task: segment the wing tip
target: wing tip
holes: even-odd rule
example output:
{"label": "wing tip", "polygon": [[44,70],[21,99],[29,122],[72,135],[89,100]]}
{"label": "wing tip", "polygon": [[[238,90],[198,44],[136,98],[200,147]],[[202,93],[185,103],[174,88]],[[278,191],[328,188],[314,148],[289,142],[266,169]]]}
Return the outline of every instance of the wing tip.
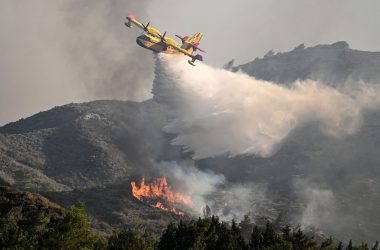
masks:
{"label": "wing tip", "polygon": [[127,18],[131,20],[135,20],[136,18],[134,14],[130,13],[128,13]]}

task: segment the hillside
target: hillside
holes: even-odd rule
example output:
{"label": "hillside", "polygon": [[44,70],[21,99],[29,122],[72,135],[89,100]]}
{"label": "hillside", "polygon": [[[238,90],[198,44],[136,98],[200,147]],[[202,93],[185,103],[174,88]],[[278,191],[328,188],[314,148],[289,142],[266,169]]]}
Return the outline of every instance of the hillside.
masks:
{"label": "hillside", "polygon": [[160,148],[155,146],[162,141],[164,136],[161,132],[160,127],[163,123],[163,118],[160,114],[158,107],[153,105],[152,102],[138,103],[115,101],[98,101],[84,104],[70,104],[47,111],[5,126],[0,129],[2,181],[16,187],[26,189],[46,191],[67,191],[76,188],[86,188],[98,186],[104,186],[130,177],[139,173],[140,169],[149,167],[149,162],[145,155],[153,156],[160,154]]}
{"label": "hillside", "polygon": [[303,80],[307,79],[318,80],[334,86],[339,86],[345,83],[356,82],[360,81],[367,82],[376,83],[380,82],[380,76],[378,69],[380,66],[380,52],[371,52],[355,50],[349,48],[349,44],[345,42],[338,42],[330,45],[319,45],[312,47],[306,47],[302,44],[288,52],[280,52],[276,53],[271,50],[262,58],[257,58],[251,62],[231,68],[235,71],[240,70],[259,79],[280,83],[291,83],[297,80]]}
{"label": "hillside", "polygon": [[84,104],[71,104],[40,113],[27,119],[6,125],[0,129],[1,149],[1,181],[5,184],[26,190],[31,190],[41,192],[63,206],[68,207],[80,201],[85,202],[93,219],[92,223],[99,229],[106,233],[110,233],[114,227],[122,227],[126,226],[138,229],[146,228],[158,233],[171,221],[176,221],[178,217],[146,205],[132,196],[130,182],[134,178],[139,177],[150,171],[154,173],[150,158],[160,157],[162,148],[166,147],[160,127],[163,123],[163,119],[157,107],[150,102],[138,103],[115,101],[98,101]]}
{"label": "hillside", "polygon": [[[151,229],[157,232],[169,221],[179,219],[174,215],[146,205],[131,195],[130,184],[131,180],[140,180],[141,176],[158,177],[163,174],[156,166],[163,162],[182,162],[191,161],[191,152],[182,152],[181,147],[170,145],[172,135],[165,134],[162,130],[168,119],[161,104],[152,99],[141,103],[125,101],[99,101],[61,106],[6,125],[0,128],[0,183],[25,190],[38,191],[64,207],[84,201],[96,227],[107,233],[113,228],[126,226]],[[365,113],[361,128],[357,133],[344,137],[329,137],[321,133],[315,124],[306,124],[293,132],[274,155],[266,158],[246,155],[233,157],[219,156],[193,161],[196,168],[225,176],[224,187],[260,185],[265,195],[252,197],[241,195],[241,190],[235,187],[237,194],[231,200],[225,190],[219,190],[205,198],[217,210],[227,217],[234,208],[243,213],[249,213],[257,220],[264,217],[284,223],[301,224],[317,229],[321,228],[343,240],[374,241],[380,233],[380,218],[377,211],[380,206],[379,192],[380,186],[379,158],[380,150],[380,113],[372,110]],[[298,79],[320,80],[338,88],[353,81],[378,82],[379,78],[380,53],[351,50],[344,41],[330,45],[320,45],[309,48],[300,46],[287,53],[270,53],[249,63],[234,68],[257,78],[287,84]],[[254,199],[243,208],[239,206],[239,196]]]}

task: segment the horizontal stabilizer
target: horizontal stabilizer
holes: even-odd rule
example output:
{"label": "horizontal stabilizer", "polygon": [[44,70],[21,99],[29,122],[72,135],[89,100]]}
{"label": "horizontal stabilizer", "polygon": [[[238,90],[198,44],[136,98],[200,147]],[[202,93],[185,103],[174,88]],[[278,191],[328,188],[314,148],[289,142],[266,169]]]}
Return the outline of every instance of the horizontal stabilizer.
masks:
{"label": "horizontal stabilizer", "polygon": [[175,35],[177,38],[178,36],[179,40],[180,38],[183,43],[190,37],[186,36],[182,36],[184,37],[177,35]]}
{"label": "horizontal stabilizer", "polygon": [[194,51],[198,50],[204,53],[205,53],[207,52],[198,47],[198,44],[193,44],[192,46],[194,49]]}

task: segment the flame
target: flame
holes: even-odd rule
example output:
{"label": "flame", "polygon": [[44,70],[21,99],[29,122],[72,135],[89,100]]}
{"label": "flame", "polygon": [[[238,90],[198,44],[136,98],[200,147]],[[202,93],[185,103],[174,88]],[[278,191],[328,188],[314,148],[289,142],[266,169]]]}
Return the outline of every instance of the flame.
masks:
{"label": "flame", "polygon": [[175,208],[174,207],[170,209],[164,206],[161,202],[157,202],[154,206],[155,207],[165,211],[169,211],[174,213],[175,214],[183,216],[185,215],[185,213]]}
{"label": "flame", "polygon": [[[193,205],[191,199],[186,196],[182,194],[177,192],[173,192],[170,186],[169,186],[165,177],[153,179],[149,185],[145,184],[145,177],[143,177],[139,187],[133,180],[131,183],[133,196],[140,200],[153,199],[158,199],[163,200],[170,204],[171,206],[176,205],[184,205],[188,207],[192,207]],[[161,202],[158,202],[154,204],[149,204],[152,206],[163,210],[172,212],[178,215],[184,215],[184,213],[174,207],[170,208],[166,206]]]}

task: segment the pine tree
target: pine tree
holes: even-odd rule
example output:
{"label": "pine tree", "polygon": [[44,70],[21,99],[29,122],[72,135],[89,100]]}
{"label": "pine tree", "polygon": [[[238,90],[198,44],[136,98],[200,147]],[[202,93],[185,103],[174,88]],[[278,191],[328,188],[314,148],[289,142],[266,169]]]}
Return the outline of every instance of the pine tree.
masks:
{"label": "pine tree", "polygon": [[161,250],[172,249],[176,249],[176,244],[175,240],[176,236],[176,229],[174,225],[175,224],[170,223],[162,235],[158,244],[158,249]]}
{"label": "pine tree", "polygon": [[252,231],[252,232],[249,245],[249,249],[254,250],[258,250],[262,248],[263,246],[263,236],[261,231],[257,225],[255,225]]}
{"label": "pine tree", "polygon": [[375,244],[371,249],[372,250],[379,250],[379,243],[377,240]]}
{"label": "pine tree", "polygon": [[291,241],[291,229],[289,225],[285,225],[287,226],[283,227],[281,231],[282,231],[282,235],[283,239],[287,241]]}
{"label": "pine tree", "polygon": [[266,224],[265,230],[264,231],[262,235],[263,235],[263,246],[268,247],[274,246],[276,243],[276,233],[274,231],[272,224],[268,221]]}
{"label": "pine tree", "polygon": [[336,250],[343,250],[343,244],[340,240],[336,248]]}
{"label": "pine tree", "polygon": [[143,250],[143,243],[136,233],[130,230],[124,230],[120,231],[117,231],[109,238],[108,243],[108,249],[111,250]]}
{"label": "pine tree", "polygon": [[245,215],[243,220],[239,223],[239,226],[241,230],[242,235],[246,242],[248,242],[250,238],[251,233],[253,229],[253,224],[250,219],[249,215]]}
{"label": "pine tree", "polygon": [[240,229],[237,225],[235,221],[233,219],[231,226],[231,230],[230,230],[232,246],[234,246],[230,249],[245,249],[247,248],[245,242],[244,238],[243,237]]}
{"label": "pine tree", "polygon": [[333,249],[333,240],[330,236],[328,239],[324,240],[321,244],[320,249],[322,250],[326,250]]}
{"label": "pine tree", "polygon": [[346,250],[353,250],[353,247],[352,242],[350,239],[348,246],[347,245]]}

